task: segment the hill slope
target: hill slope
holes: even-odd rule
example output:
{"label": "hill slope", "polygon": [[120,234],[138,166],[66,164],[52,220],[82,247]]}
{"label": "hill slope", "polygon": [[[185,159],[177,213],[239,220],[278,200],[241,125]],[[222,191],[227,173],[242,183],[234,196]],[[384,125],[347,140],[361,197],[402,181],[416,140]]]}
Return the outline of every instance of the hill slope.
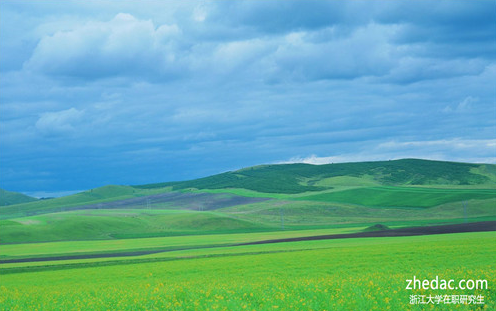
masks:
{"label": "hill slope", "polygon": [[[307,197],[312,200],[352,203],[377,206],[431,206],[431,204],[406,204],[395,202],[375,202],[350,200],[346,197],[356,197],[356,191],[366,192],[372,189],[375,195],[379,188],[382,196],[384,186],[422,186],[469,187],[496,189],[496,165],[460,163],[411,159],[371,162],[345,163],[322,165],[298,164],[264,165],[252,167],[189,181],[160,183],[137,186],[105,186],[65,197],[29,202],[36,199],[27,197],[27,203],[0,206],[0,218],[8,218],[74,209],[79,206],[103,204],[95,208],[107,208],[105,203],[141,198],[139,203],[132,201],[123,201],[128,205],[119,203],[114,208],[141,208],[148,204],[148,199],[155,201],[153,196],[172,191],[183,191],[190,189],[211,190],[221,192],[231,192],[242,196],[257,197],[270,197],[284,200],[293,199],[294,195]],[[161,200],[162,205],[171,207],[185,205],[177,199]],[[483,198],[494,194],[469,195],[463,200]],[[318,191],[335,191],[342,191],[342,194],[331,194],[319,195]],[[435,198],[434,203],[439,204],[453,200]],[[219,198],[209,198],[211,204],[219,204]],[[317,197],[308,197],[308,192],[315,192]],[[384,193],[388,201],[391,197],[388,190]],[[370,189],[352,189],[345,193],[349,188],[364,187]],[[232,188],[239,189],[233,192]],[[5,198],[9,197],[8,192]]]}
{"label": "hill slope", "polygon": [[8,205],[24,203],[30,202],[37,201],[37,199],[33,197],[28,196],[21,193],[8,191],[3,189],[0,189],[0,206],[4,206]]}
{"label": "hill slope", "polygon": [[345,176],[364,179],[382,185],[398,186],[413,185],[472,185],[495,184],[496,178],[496,165],[449,162],[412,159],[404,159],[400,160],[371,162],[343,163],[320,165],[298,164],[265,165],[252,167],[189,181],[143,185],[138,188],[151,189],[158,187],[171,186],[173,190],[177,190],[189,188],[206,189],[242,188],[260,192],[293,194],[309,191],[319,191],[332,188],[332,183],[325,183],[329,179]]}
{"label": "hill slope", "polygon": [[496,220],[496,165],[459,163],[408,159],[394,161],[347,163],[324,165],[292,164],[258,166],[189,181],[133,186],[107,186],[64,197],[6,206],[0,206],[0,244],[44,241],[94,239],[111,239],[199,234],[252,232],[262,231],[332,229],[347,227],[363,229],[374,224],[393,226],[425,225]]}
{"label": "hill slope", "polygon": [[158,190],[137,189],[130,186],[126,186],[108,185],[67,196],[18,204],[6,206],[0,206],[0,218],[9,218],[13,215],[17,214],[25,216],[42,212],[53,212],[57,210],[60,211],[71,208],[84,205],[103,203],[144,196],[155,194]]}

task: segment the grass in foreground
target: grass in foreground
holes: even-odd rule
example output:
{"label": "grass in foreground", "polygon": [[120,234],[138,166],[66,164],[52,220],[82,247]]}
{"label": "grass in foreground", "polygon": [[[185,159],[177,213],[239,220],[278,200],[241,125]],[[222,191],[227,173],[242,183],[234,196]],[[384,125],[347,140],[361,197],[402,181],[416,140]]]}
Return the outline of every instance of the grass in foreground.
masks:
{"label": "grass in foreground", "polygon": [[65,255],[92,254],[120,252],[143,250],[163,249],[178,250],[183,249],[213,247],[271,239],[276,239],[331,234],[350,233],[360,231],[362,227],[347,227],[345,228],[321,229],[290,231],[260,232],[252,233],[221,234],[165,237],[113,240],[75,241],[54,242],[46,243],[33,243],[0,245],[0,259],[24,258],[37,257],[47,257]]}
{"label": "grass in foreground", "polygon": [[[486,311],[496,308],[496,293],[493,288],[496,281],[495,247],[496,237],[494,232],[461,234],[397,238],[378,238],[341,241],[319,241],[324,248],[289,252],[188,259],[170,261],[24,273],[2,275],[0,282],[0,309],[5,310],[237,310],[416,310],[420,307],[409,304],[411,294],[482,294],[484,298]],[[489,290],[463,290],[453,291],[445,290],[413,291],[405,290],[406,280],[415,276],[422,279],[442,278],[449,279],[488,279]],[[435,310],[453,310],[453,305],[437,305]],[[278,245],[262,245],[265,252]],[[473,310],[472,306],[460,306],[459,310]]]}

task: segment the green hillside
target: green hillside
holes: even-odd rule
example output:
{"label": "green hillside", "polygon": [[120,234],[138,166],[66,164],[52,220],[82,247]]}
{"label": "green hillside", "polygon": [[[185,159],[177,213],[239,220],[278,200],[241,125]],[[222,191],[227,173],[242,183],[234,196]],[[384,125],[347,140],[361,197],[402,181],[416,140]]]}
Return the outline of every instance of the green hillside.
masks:
{"label": "green hillside", "polygon": [[378,223],[389,226],[404,226],[496,220],[496,165],[406,159],[391,161],[330,164],[326,165],[293,164],[257,166],[189,181],[161,183],[138,186],[106,186],[64,197],[4,206],[0,206],[0,243],[135,238],[203,234],[291,230],[328,229],[347,227],[359,227],[363,229]]}
{"label": "green hillside", "polygon": [[265,165],[252,167],[189,181],[143,185],[138,188],[151,189],[157,187],[172,186],[173,191],[187,188],[208,189],[241,188],[260,192],[293,194],[310,191],[320,191],[332,188],[332,184],[323,183],[322,180],[343,176],[359,178],[385,185],[473,185],[494,184],[496,179],[496,165],[490,165],[411,159],[404,159],[400,160],[371,162],[343,163],[321,165],[299,164]]}
{"label": "green hillside", "polygon": [[0,237],[0,243],[34,242],[43,241],[83,240],[125,238],[137,238],[161,236],[168,236],[215,233],[249,232],[274,229],[269,226],[248,220],[235,218],[226,213],[185,211],[177,210],[148,210],[144,212],[140,210],[80,210],[78,211],[53,213],[6,220],[0,220],[0,226],[2,230]]}
{"label": "green hillside", "polygon": [[154,190],[138,189],[128,186],[109,185],[102,187],[67,196],[18,204],[0,207],[0,218],[10,218],[10,215],[19,216],[25,215],[23,216],[44,212],[49,212],[62,211],[67,208],[89,204],[93,204],[106,202],[136,197],[149,195],[157,192],[157,189]]}
{"label": "green hillside", "polygon": [[[494,193],[443,193],[412,193],[413,186],[462,189],[496,189],[496,165],[448,162],[411,159],[389,161],[344,163],[321,165],[298,164],[264,165],[252,167],[189,181],[160,183],[137,186],[123,186],[109,185],[64,197],[30,202],[0,207],[0,219],[32,215],[42,213],[61,211],[84,205],[110,202],[174,191],[189,191],[193,189],[214,191],[218,193],[227,192],[246,197],[268,197],[282,200],[303,197],[308,200],[346,203],[376,206],[400,206],[427,207],[449,202],[491,197]],[[379,188],[382,186],[409,187],[410,190],[404,189],[391,193],[391,188]],[[172,200],[168,206],[172,208],[182,203]],[[128,206],[124,208],[137,208],[137,206]],[[8,194],[1,197],[9,198]]]}
{"label": "green hillside", "polygon": [[33,197],[28,196],[21,193],[8,191],[3,189],[0,189],[0,206],[5,206],[15,204],[25,203],[30,202],[37,201],[37,199]]}
{"label": "green hillside", "polygon": [[496,197],[496,190],[488,189],[448,189],[426,188],[390,187],[365,187],[335,192],[325,193],[300,197],[297,199],[302,200],[348,203],[367,206],[384,207],[431,207],[451,202],[471,200],[478,200],[491,199]]}

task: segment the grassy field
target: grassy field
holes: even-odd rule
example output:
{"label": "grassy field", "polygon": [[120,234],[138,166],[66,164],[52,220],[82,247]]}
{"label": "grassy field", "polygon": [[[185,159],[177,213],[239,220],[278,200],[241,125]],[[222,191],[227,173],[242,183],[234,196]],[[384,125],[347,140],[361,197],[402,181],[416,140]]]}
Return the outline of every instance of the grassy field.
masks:
{"label": "grassy field", "polygon": [[452,185],[494,184],[496,180],[496,172],[495,165],[476,164],[421,160],[417,159],[401,159],[403,160],[350,163],[342,163],[322,165],[297,164],[277,165],[261,165],[189,181],[144,185],[139,187],[151,189],[158,187],[171,186],[174,190],[187,188],[210,189],[239,188],[268,193],[282,193],[291,194],[309,191],[321,191],[334,185],[321,181],[343,176],[361,178],[365,176],[368,183],[374,182],[386,185],[437,185],[441,184]]}
{"label": "grassy field", "polygon": [[67,196],[19,204],[9,205],[1,207],[0,212],[0,219],[5,219],[15,217],[19,217],[28,216],[34,214],[59,212],[69,208],[88,204],[92,204],[110,202],[118,200],[147,196],[168,191],[168,188],[148,189],[139,189],[128,186],[122,186],[110,185]]}
{"label": "grassy field", "polygon": [[387,207],[431,207],[451,202],[458,202],[470,200],[479,200],[496,198],[496,189],[450,189],[428,188],[402,187],[383,187],[367,187],[334,192],[325,193],[299,197],[299,200],[348,203],[366,206]]}
{"label": "grassy field", "polygon": [[233,206],[209,211],[158,209],[97,209],[52,213],[1,220],[0,244],[13,243],[88,240],[104,240],[210,234],[220,234],[319,229],[333,229],[345,227],[365,227],[378,223],[390,226],[412,226],[447,223],[458,223],[470,221],[496,220],[496,199],[470,200],[462,202],[452,202],[429,208],[393,208],[360,206],[341,203],[289,199],[285,200],[271,200],[258,203]]}
{"label": "grassy field", "polygon": [[486,200],[473,200],[467,201],[464,208],[463,202],[452,202],[429,208],[383,208],[315,201],[287,201],[277,205],[270,202],[266,202],[255,205],[246,205],[220,209],[219,212],[223,212],[255,222],[277,225],[281,226],[281,217],[284,222],[284,227],[292,229],[310,227],[333,226],[351,224],[358,224],[362,225],[378,223],[400,226],[410,226],[450,222],[455,223],[467,220],[473,221],[492,220],[496,218],[496,198]]}
{"label": "grassy field", "polygon": [[[376,224],[393,228],[496,220],[496,166],[408,159],[395,161],[351,163],[316,166],[303,164],[259,166],[190,181],[133,186],[107,186],[60,198],[0,206],[0,260],[26,260],[22,262],[0,263],[0,310],[348,310],[413,310],[422,309],[451,310],[454,305],[416,306],[409,303],[412,294],[452,295],[483,295],[486,303],[482,306],[456,305],[459,310],[495,309],[496,232],[448,234],[412,237],[378,238],[362,238],[253,245],[236,244],[265,240],[360,232]],[[473,291],[405,291],[406,279],[413,278],[487,279],[490,289]]]}
{"label": "grassy field", "polygon": [[331,234],[350,233],[360,231],[364,229],[363,227],[345,227],[343,228],[302,230],[294,231],[280,231],[248,233],[215,234],[207,235],[189,235],[164,237],[104,240],[70,241],[43,243],[32,243],[0,245],[0,259],[22,258],[77,254],[89,254],[105,252],[120,252],[140,250],[167,249],[176,250],[180,249],[208,247],[250,242],[271,239],[276,239]]}
{"label": "grassy field", "polygon": [[[416,310],[423,307],[409,304],[411,294],[438,295],[484,295],[485,310],[495,309],[496,294],[493,288],[496,281],[496,265],[493,259],[496,255],[496,235],[492,232],[415,237],[338,240],[287,243],[282,250],[280,245],[253,245],[235,248],[183,251],[164,261],[129,264],[124,261],[120,264],[85,268],[77,267],[58,270],[48,269],[41,271],[3,274],[0,280],[0,310],[109,310],[211,310]],[[406,290],[406,281],[414,276],[421,279],[432,279],[436,276],[445,279],[486,279],[490,289],[476,290]],[[453,305],[436,305],[435,310],[453,310]],[[457,305],[459,310],[473,310],[475,306]],[[187,254],[193,258],[179,258]]]}
{"label": "grassy field", "polygon": [[86,210],[46,214],[0,221],[2,232],[0,239],[3,243],[15,243],[45,241],[106,239],[128,238],[158,236],[187,235],[203,233],[268,231],[274,228],[250,221],[231,217],[227,214],[215,212],[200,212],[184,210],[148,210]]}

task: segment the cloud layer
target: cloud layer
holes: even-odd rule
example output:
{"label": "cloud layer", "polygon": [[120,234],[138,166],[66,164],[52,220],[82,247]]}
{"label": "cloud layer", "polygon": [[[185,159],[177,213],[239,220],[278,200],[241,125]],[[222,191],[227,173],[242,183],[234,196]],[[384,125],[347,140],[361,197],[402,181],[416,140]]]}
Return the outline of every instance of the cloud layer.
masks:
{"label": "cloud layer", "polygon": [[1,187],[25,191],[50,191],[83,189],[110,183],[133,184],[193,178],[256,164],[300,161],[314,163],[417,157],[479,162],[496,162],[495,132],[496,128],[496,91],[490,83],[496,80],[496,3],[489,1],[426,1],[404,2],[380,1],[242,1],[172,2],[150,1],[144,6],[131,1],[69,2],[27,2],[1,1],[0,80],[0,161]]}

